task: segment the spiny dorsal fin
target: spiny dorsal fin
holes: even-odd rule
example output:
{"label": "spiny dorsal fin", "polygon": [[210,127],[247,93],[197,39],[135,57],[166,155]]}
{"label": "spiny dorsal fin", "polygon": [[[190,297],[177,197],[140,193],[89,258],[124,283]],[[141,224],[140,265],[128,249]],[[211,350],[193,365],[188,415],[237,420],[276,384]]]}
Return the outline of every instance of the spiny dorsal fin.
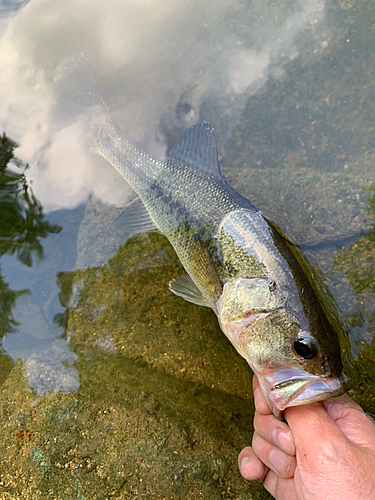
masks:
{"label": "spiny dorsal fin", "polygon": [[169,289],[176,295],[181,297],[185,300],[200,306],[211,307],[207,303],[205,299],[200,291],[196,286],[188,274],[184,274],[177,277],[169,282]]}
{"label": "spiny dorsal fin", "polygon": [[188,128],[184,131],[171,151],[167,156],[179,160],[198,166],[208,174],[216,177],[221,178],[221,173],[218,159],[217,144],[212,126],[208,122],[203,122],[194,125]]}
{"label": "spiny dorsal fin", "polygon": [[151,217],[145,206],[139,197],[137,197],[128,204],[125,208],[121,210],[118,214],[112,221],[112,226],[119,232],[123,234],[138,233],[142,233],[158,229]]}

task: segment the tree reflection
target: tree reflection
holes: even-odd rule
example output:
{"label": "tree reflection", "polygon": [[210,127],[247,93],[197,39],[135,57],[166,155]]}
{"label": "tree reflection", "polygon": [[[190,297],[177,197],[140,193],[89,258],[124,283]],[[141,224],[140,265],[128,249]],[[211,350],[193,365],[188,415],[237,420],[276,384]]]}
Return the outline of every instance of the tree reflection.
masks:
{"label": "tree reflection", "polygon": [[[59,233],[63,227],[50,224],[44,217],[42,206],[34,195],[25,175],[28,165],[24,166],[20,161],[15,158],[14,153],[17,144],[3,134],[0,139],[0,258],[4,255],[15,255],[20,262],[30,268],[35,260],[37,261],[43,258],[43,247],[40,240],[51,233]],[[19,296],[30,292],[28,290],[12,291],[2,275],[0,267],[0,339],[7,333],[13,331],[17,325],[13,317],[12,311]]]}

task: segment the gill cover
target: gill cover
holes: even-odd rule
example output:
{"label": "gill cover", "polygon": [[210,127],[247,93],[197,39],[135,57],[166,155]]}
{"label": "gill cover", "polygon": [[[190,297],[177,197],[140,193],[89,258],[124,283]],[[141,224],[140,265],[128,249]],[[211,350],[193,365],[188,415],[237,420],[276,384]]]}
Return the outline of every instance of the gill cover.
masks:
{"label": "gill cover", "polygon": [[222,294],[217,303],[218,315],[220,324],[224,332],[240,354],[252,364],[249,359],[249,354],[246,349],[246,342],[250,325],[266,317],[272,312],[283,307],[285,302],[283,295],[279,291],[275,282],[265,278],[257,278],[243,279],[239,278],[230,280],[224,285]]}

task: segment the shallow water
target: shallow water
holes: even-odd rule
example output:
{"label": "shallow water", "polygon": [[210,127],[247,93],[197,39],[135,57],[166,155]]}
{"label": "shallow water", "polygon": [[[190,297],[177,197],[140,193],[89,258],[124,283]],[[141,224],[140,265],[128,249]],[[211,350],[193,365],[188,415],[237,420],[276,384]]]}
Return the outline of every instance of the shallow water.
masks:
{"label": "shallow water", "polygon": [[82,50],[91,62],[100,87],[113,116],[125,130],[160,156],[172,146],[185,126],[201,120],[211,121],[217,133],[222,171],[231,184],[280,225],[292,240],[300,243],[333,238],[329,243],[305,250],[313,270],[329,289],[348,323],[348,336],[341,339],[345,368],[352,380],[351,395],[368,411],[375,413],[374,341],[375,319],[375,213],[374,122],[375,112],[373,3],[359,0],[282,2],[228,2],[219,8],[212,2],[163,1],[153,2],[88,1],[72,4],[32,0],[0,9],[0,57],[5,63],[0,70],[0,129],[19,144],[10,163],[4,153],[14,148],[4,138],[1,150],[0,165],[17,174],[0,178],[0,330],[3,348],[0,360],[2,462],[0,466],[1,498],[76,498],[237,499],[269,497],[259,485],[248,485],[237,473],[237,453],[251,441],[253,408],[250,371],[221,333],[213,313],[183,301],[168,291],[168,281],[180,272],[180,265],[169,243],[160,235],[148,234],[125,239],[111,228],[110,221],[132,195],[111,166],[79,149],[72,130],[61,130],[53,112],[54,80],[66,60]]}

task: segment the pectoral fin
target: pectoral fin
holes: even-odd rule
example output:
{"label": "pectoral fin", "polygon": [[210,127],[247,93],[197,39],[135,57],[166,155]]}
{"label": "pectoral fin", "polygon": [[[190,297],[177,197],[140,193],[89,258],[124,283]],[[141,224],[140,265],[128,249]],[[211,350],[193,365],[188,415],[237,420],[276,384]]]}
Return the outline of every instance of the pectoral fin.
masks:
{"label": "pectoral fin", "polygon": [[137,233],[141,233],[158,230],[158,228],[140,198],[136,197],[132,202],[119,212],[117,216],[112,221],[112,226],[119,232],[123,234]]}
{"label": "pectoral fin", "polygon": [[181,297],[185,300],[200,306],[210,307],[206,300],[200,291],[196,286],[188,274],[184,274],[177,277],[169,282],[169,289],[176,295]]}
{"label": "pectoral fin", "polygon": [[[213,261],[211,256],[205,244],[200,239],[193,237],[187,245],[187,249],[190,259],[189,265],[185,267],[190,275],[182,275],[173,280],[169,283],[169,287],[172,292],[188,301],[204,307],[210,307],[216,312],[216,303],[222,292],[222,286]],[[201,290],[198,287],[195,283],[199,283]],[[190,277],[193,276],[194,280]]]}

